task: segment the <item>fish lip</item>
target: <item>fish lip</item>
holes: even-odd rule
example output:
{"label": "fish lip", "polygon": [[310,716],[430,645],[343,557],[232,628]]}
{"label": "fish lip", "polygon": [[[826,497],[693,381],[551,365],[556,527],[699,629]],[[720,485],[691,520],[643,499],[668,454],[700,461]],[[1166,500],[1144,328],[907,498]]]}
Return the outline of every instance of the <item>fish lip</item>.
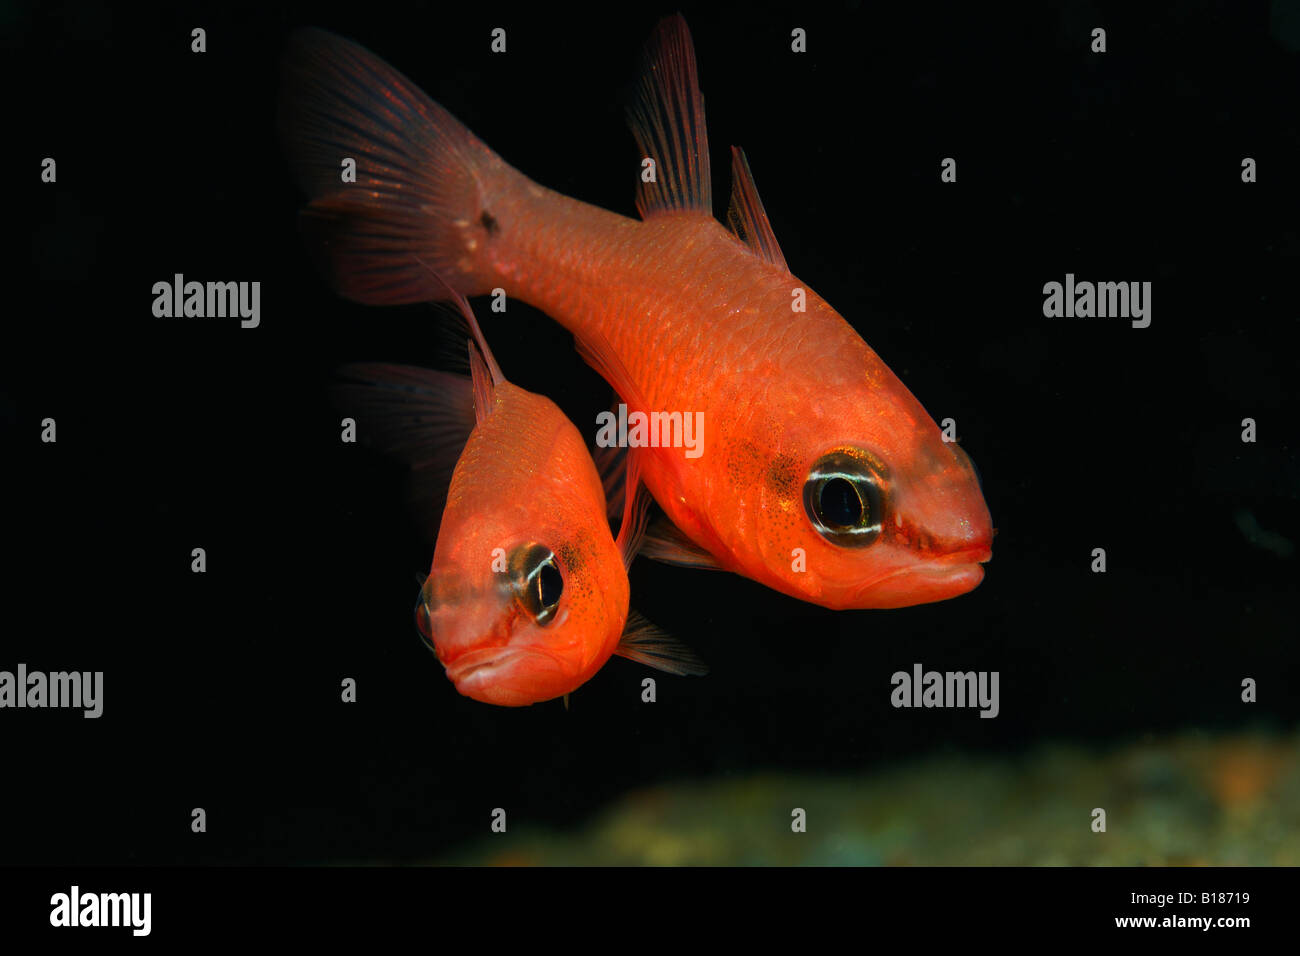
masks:
{"label": "fish lip", "polygon": [[991,545],[979,545],[949,553],[925,563],[922,567],[929,565],[935,565],[941,567],[970,564],[983,564],[991,560],[992,554]]}
{"label": "fish lip", "polygon": [[953,552],[919,563],[898,568],[871,582],[867,587],[873,587],[898,576],[906,574],[924,573],[941,577],[948,576],[960,571],[966,570],[973,566],[977,568],[991,559],[991,549],[987,544]]}
{"label": "fish lip", "polygon": [[558,664],[559,660],[554,654],[540,648],[526,647],[499,646],[468,651],[459,655],[451,661],[443,664],[449,679],[458,686],[471,676],[517,659],[535,655],[547,658]]}
{"label": "fish lip", "polygon": [[905,576],[917,576],[937,582],[951,580],[955,583],[965,578],[970,580],[969,586],[963,587],[952,595],[965,593],[977,586],[984,579],[983,564],[991,559],[991,547],[986,544],[956,551],[918,563],[898,568],[862,586],[857,592],[859,596],[868,596],[879,590],[890,581]]}
{"label": "fish lip", "polygon": [[515,707],[537,703],[557,697],[572,690],[576,685],[559,657],[547,650],[524,646],[495,646],[460,654],[446,669],[446,675],[461,695],[488,704]]}
{"label": "fish lip", "polygon": [[444,668],[449,679],[455,684],[459,684],[473,673],[492,667],[515,655],[516,650],[506,647],[494,647],[468,651],[445,663]]}

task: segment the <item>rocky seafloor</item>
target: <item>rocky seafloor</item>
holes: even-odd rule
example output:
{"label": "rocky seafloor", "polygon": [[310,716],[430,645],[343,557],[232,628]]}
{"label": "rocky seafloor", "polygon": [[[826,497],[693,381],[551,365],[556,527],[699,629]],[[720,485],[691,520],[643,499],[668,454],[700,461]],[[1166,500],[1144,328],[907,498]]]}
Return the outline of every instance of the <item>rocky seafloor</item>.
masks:
{"label": "rocky seafloor", "polygon": [[[457,864],[558,865],[1300,865],[1300,735],[1190,733],[1101,749],[1064,745],[1043,746],[1016,756],[940,756],[858,775],[769,774],[666,785],[631,793],[582,827],[553,831],[517,824],[435,862]],[[806,832],[791,830],[796,808],[806,812]],[[1095,808],[1105,810],[1105,832],[1094,832]]]}

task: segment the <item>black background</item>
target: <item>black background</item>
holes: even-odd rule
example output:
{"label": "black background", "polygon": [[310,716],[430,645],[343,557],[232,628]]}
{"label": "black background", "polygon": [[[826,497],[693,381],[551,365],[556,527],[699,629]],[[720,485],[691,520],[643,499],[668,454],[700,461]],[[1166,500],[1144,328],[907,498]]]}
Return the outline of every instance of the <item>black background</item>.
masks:
{"label": "black background", "polygon": [[[743,145],[790,268],[845,315],[937,419],[951,416],[980,471],[998,535],[986,580],[975,593],[941,604],[884,612],[827,612],[736,578],[638,562],[632,571],[633,605],[700,651],[713,667],[707,679],[660,679],[658,704],[640,703],[641,667],[615,659],[571,701],[506,711],[459,698],[414,633],[411,608],[432,551],[402,505],[402,469],[340,440],[325,388],[341,362],[428,362],[435,340],[426,308],[372,309],[336,299],[310,268],[294,220],[300,203],[273,135],[278,59],[293,26],[318,24],[355,39],[403,71],[527,176],[572,196],[631,216],[638,157],[621,116],[641,45],[670,5],[588,11],[551,4],[166,5],[32,4],[4,14],[8,109],[4,179],[17,201],[0,354],[6,572],[0,668],[104,670],[106,712],[0,711],[2,863],[426,861],[486,832],[491,808],[507,807],[512,824],[575,825],[632,787],[773,769],[853,774],[933,752],[1012,753],[1058,739],[1094,746],[1188,729],[1292,728],[1296,723],[1295,560],[1253,545],[1237,526],[1239,511],[1294,542],[1300,537],[1295,414],[1298,15],[1278,3],[1097,3],[877,7],[873,4],[681,5],[694,36],[708,111],[718,214],[729,190],[726,146]],[[502,369],[516,384],[551,395],[583,428],[608,401],[608,389],[574,354],[567,333],[515,302],[504,317],[479,310]],[[890,708],[890,673],[912,666],[1001,672],[1001,716]],[[1043,318],[1041,286],[1070,272],[1082,279],[1153,282],[1153,324]],[[262,282],[262,324],[152,317],[152,286],[179,271],[189,279]],[[41,157],[58,159],[58,184],[39,183]],[[1260,703],[1240,703],[1240,680],[1260,680]],[[1107,28],[1109,53],[1088,52],[1092,27]],[[939,183],[939,161],[957,158],[959,183]],[[791,27],[808,30],[809,53],[789,52]],[[494,26],[508,29],[508,54],[489,53]],[[342,678],[358,680],[358,704],[339,703]],[[38,441],[43,417],[57,418],[58,444]],[[191,27],[207,29],[208,53],[190,53]],[[1259,183],[1240,182],[1242,157],[1258,160]],[[1092,548],[1107,548],[1108,573],[1089,572]],[[190,573],[191,548],[207,549],[208,573]],[[207,809],[208,833],[190,833],[191,808]],[[1259,442],[1239,441],[1245,416],[1258,420]]]}

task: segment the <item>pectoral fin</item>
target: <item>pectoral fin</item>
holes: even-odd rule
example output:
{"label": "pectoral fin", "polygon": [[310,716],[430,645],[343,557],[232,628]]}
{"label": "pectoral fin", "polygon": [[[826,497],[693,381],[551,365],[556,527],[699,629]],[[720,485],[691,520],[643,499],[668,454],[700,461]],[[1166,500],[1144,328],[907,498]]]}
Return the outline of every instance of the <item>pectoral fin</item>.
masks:
{"label": "pectoral fin", "polygon": [[[590,450],[604,489],[607,506],[607,515],[612,526],[617,526],[623,516],[626,487],[627,459],[629,448],[615,444],[607,446],[598,445]],[[616,394],[611,414],[617,418],[619,398]]]}
{"label": "pectoral fin", "polygon": [[629,568],[640,550],[647,527],[652,497],[640,479],[641,452],[637,449],[628,449],[625,459],[626,465],[624,492],[624,508],[616,543],[622,555],[625,567]]}
{"label": "pectoral fin", "polygon": [[614,653],[618,655],[656,669],[681,676],[702,676],[708,673],[708,667],[692,650],[664,631],[651,623],[635,610],[630,610],[623,635]]}
{"label": "pectoral fin", "polygon": [[711,554],[693,542],[664,515],[659,513],[651,522],[641,542],[638,554],[660,562],[679,566],[711,570],[725,570]]}

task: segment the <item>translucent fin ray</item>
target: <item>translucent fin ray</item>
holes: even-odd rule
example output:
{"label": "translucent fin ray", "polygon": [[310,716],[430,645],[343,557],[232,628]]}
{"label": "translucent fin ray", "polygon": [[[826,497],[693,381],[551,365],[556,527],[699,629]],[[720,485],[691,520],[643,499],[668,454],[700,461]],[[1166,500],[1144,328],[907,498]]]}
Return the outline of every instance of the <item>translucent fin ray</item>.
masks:
{"label": "translucent fin ray", "polygon": [[628,659],[665,672],[681,676],[702,676],[708,674],[708,667],[694,651],[666,632],[651,623],[635,610],[629,610],[623,637],[613,653]]}
{"label": "translucent fin ray", "polygon": [[645,47],[638,86],[628,112],[628,120],[642,156],[655,161],[655,182],[638,181],[637,207],[644,219],[664,212],[699,212],[712,216],[711,176],[703,96],[700,90],[692,39],[683,17],[679,13],[660,22]]}
{"label": "translucent fin ray", "polygon": [[[417,256],[463,293],[473,295],[491,287],[489,278],[477,275],[468,240],[485,209],[487,185],[505,164],[459,122],[392,67],[357,44],[316,28],[295,32],[284,57],[278,115],[280,135],[292,171],[311,201],[301,217],[311,250],[338,293],[366,304],[403,304],[440,298],[440,289],[417,264]],[[343,181],[344,162],[355,161],[355,182]]]}
{"label": "translucent fin ray", "polygon": [[714,556],[693,542],[663,514],[659,514],[651,522],[643,538],[638,554],[662,563],[707,570],[724,570]]}
{"label": "translucent fin ray", "polygon": [[788,272],[788,268],[758,193],[744,151],[737,147],[732,147],[732,191],[727,217],[729,228],[761,258]]}

